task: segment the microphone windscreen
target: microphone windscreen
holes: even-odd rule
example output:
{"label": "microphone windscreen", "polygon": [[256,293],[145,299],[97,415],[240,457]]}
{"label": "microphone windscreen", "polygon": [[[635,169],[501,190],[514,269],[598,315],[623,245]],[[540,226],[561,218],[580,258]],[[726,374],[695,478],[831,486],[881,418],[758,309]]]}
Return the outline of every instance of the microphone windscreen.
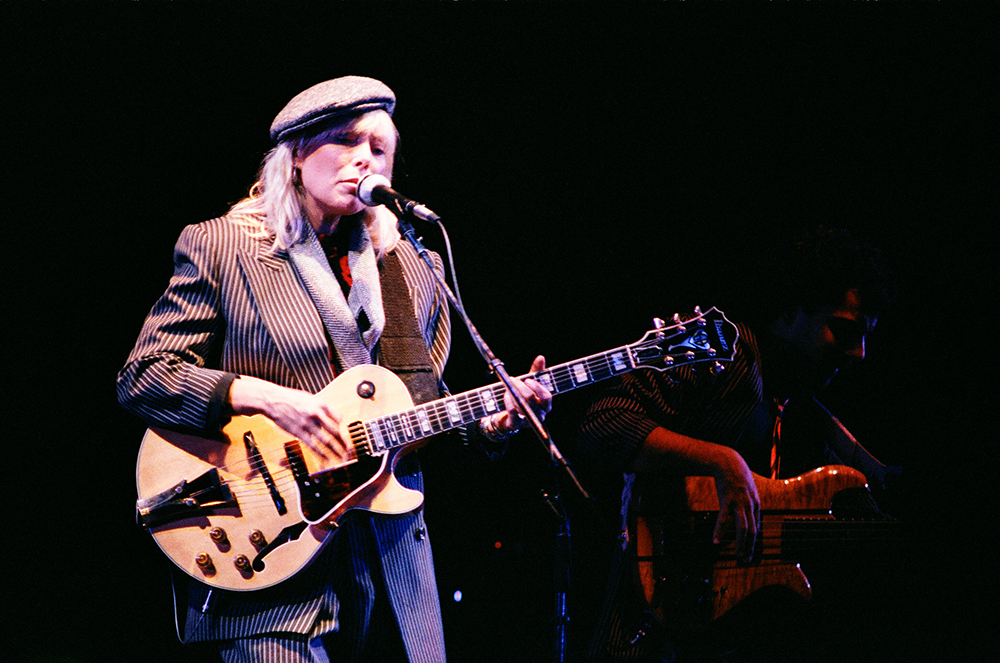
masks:
{"label": "microphone windscreen", "polygon": [[385,176],[378,174],[372,173],[363,177],[359,182],[357,186],[357,195],[362,202],[368,206],[376,206],[382,204],[376,201],[372,198],[375,189],[378,187],[392,188],[389,181]]}

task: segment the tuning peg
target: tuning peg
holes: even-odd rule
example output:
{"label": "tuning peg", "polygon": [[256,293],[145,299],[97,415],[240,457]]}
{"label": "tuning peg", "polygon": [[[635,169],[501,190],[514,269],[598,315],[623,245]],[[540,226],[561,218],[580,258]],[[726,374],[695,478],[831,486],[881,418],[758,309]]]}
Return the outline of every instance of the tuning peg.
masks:
{"label": "tuning peg", "polygon": [[664,320],[658,317],[654,317],[653,322],[653,329],[661,329],[667,325]]}
{"label": "tuning peg", "polygon": [[696,316],[700,316],[702,315],[702,311],[700,307],[696,305],[694,308],[694,315]]}
{"label": "tuning peg", "polygon": [[710,367],[710,372],[713,374],[718,374],[725,370],[725,365],[717,361]]}

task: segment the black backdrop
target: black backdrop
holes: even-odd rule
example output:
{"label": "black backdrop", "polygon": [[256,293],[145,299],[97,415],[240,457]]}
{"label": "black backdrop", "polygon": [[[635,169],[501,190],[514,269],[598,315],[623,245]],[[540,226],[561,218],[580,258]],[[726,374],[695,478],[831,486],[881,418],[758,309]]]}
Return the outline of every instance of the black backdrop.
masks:
{"label": "black backdrop", "polygon": [[[170,247],[183,225],[216,216],[244,194],[269,143],[265,129],[290,96],[321,80],[350,73],[380,77],[397,92],[402,149],[394,185],[442,214],[451,234],[463,296],[480,331],[513,373],[524,370],[538,351],[559,363],[639,339],[653,316],[725,303],[729,284],[752,276],[738,268],[764,231],[789,230],[817,221],[848,225],[882,248],[900,275],[902,307],[869,340],[869,361],[833,386],[826,401],[879,457],[907,467],[905,496],[895,505],[910,538],[896,574],[860,597],[855,617],[845,622],[855,657],[895,658],[978,652],[996,610],[983,604],[996,585],[982,557],[995,559],[988,477],[996,435],[979,433],[988,405],[995,247],[986,228],[986,203],[996,203],[996,65],[986,41],[996,12],[948,8],[937,3],[727,6],[707,3],[78,3],[2,3],[4,149],[5,447],[8,641],[30,661],[139,661],[212,660],[205,650],[182,650],[172,633],[166,562],[132,522],[134,459],[144,427],[117,409],[112,383],[147,310],[170,276]],[[427,513],[434,541],[450,656],[453,661],[549,661],[553,522],[537,496],[548,483],[545,453],[525,437],[501,461],[484,467],[427,448]],[[571,654],[578,657],[596,614],[611,527],[569,500],[574,526]],[[607,514],[614,511],[618,478],[575,454],[575,422],[595,390],[562,396],[550,419],[553,434]],[[490,380],[462,329],[457,328],[447,379],[455,391]],[[421,229],[433,249],[442,246],[432,229]]]}

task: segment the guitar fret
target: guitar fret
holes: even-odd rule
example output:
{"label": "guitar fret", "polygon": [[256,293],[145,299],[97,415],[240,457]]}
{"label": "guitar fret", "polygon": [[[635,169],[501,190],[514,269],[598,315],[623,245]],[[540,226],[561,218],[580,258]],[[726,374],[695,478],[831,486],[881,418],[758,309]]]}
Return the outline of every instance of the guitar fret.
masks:
{"label": "guitar fret", "polygon": [[557,388],[560,392],[572,390],[576,388],[576,384],[572,376],[572,370],[570,365],[566,364],[555,368],[552,372],[552,375],[556,384]]}
{"label": "guitar fret", "polygon": [[459,418],[456,424],[460,424],[467,421],[475,407],[475,405],[468,394],[459,394],[454,399],[458,410]]}
{"label": "guitar fret", "polygon": [[616,374],[622,373],[631,370],[631,365],[626,354],[623,350],[615,350],[617,351],[612,351],[607,354],[609,364],[613,373]]}
{"label": "guitar fret", "polygon": [[381,427],[379,425],[379,420],[372,420],[367,427],[370,431],[371,451],[376,454],[385,450],[385,442]]}
{"label": "guitar fret", "polygon": [[391,437],[394,447],[399,445],[405,440],[403,433],[399,415],[393,415],[386,418],[387,426],[391,433]]}
{"label": "guitar fret", "polygon": [[385,446],[382,437],[381,432],[378,426],[378,420],[367,423],[365,427],[369,434],[369,440],[370,440],[373,453],[378,453],[384,450]]}
{"label": "guitar fret", "polygon": [[612,377],[614,373],[608,361],[607,357],[602,354],[588,361],[588,365],[594,382],[599,381]]}
{"label": "guitar fret", "polygon": [[449,428],[450,415],[449,413],[447,401],[439,401],[434,408],[434,417],[432,420],[434,423],[434,433],[440,433]]}
{"label": "guitar fret", "polygon": [[461,423],[468,423],[480,418],[485,415],[478,392],[473,392],[456,397],[462,400],[463,404],[462,410],[463,414]]}
{"label": "guitar fret", "polygon": [[445,426],[446,416],[445,407],[440,400],[428,405],[430,420],[429,418],[434,434],[442,431],[447,427]]}
{"label": "guitar fret", "polygon": [[449,419],[453,425],[461,424],[462,418],[455,398],[446,401],[445,406]]}
{"label": "guitar fret", "polygon": [[398,445],[398,438],[392,426],[392,421],[390,417],[381,418],[380,425],[385,443],[387,449],[392,448]]}
{"label": "guitar fret", "polygon": [[399,441],[391,417],[386,417],[382,419],[382,426],[387,448],[392,448],[398,445]]}
{"label": "guitar fret", "polygon": [[470,399],[473,404],[472,413],[473,411],[473,419],[479,419],[493,413],[498,411],[499,407],[492,387],[486,387],[470,393]]}
{"label": "guitar fret", "polygon": [[483,402],[483,407],[486,412],[487,413],[491,414],[498,411],[498,404],[492,388],[491,386],[480,391],[480,396]]}
{"label": "guitar fret", "polygon": [[554,393],[560,393],[564,391],[572,390],[575,386],[568,367],[566,366],[561,366],[553,369],[551,373],[556,391]]}
{"label": "guitar fret", "polygon": [[533,377],[536,381],[552,393],[554,394],[558,393],[558,388],[551,375],[551,371],[545,371],[535,374]]}
{"label": "guitar fret", "polygon": [[391,417],[383,417],[378,421],[383,434],[383,437],[386,441],[387,448],[395,447],[398,440],[395,431],[392,426],[392,422]]}
{"label": "guitar fret", "polygon": [[415,435],[409,413],[403,412],[397,418],[397,425],[401,439],[404,443],[413,440]]}
{"label": "guitar fret", "polygon": [[588,383],[591,381],[590,374],[585,363],[583,362],[579,362],[571,365],[571,375],[576,385]]}
{"label": "guitar fret", "polygon": [[427,408],[418,408],[415,413],[417,418],[417,424],[422,433],[429,435],[432,431],[432,427],[429,416],[427,412]]}
{"label": "guitar fret", "polygon": [[439,433],[449,429],[451,426],[451,415],[449,407],[449,400],[444,400],[437,403],[435,407],[435,419],[436,423],[435,428],[435,433]]}

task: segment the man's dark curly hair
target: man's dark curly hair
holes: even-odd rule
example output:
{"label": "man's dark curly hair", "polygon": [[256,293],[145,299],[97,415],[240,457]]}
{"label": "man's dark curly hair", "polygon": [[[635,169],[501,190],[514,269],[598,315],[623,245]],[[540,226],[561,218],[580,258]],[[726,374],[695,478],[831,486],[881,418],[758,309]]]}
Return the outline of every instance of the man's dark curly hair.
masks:
{"label": "man's dark curly hair", "polygon": [[746,293],[748,300],[743,302],[748,319],[767,323],[800,307],[809,312],[843,303],[846,291],[858,289],[862,312],[868,316],[881,317],[895,305],[896,289],[894,277],[879,250],[858,239],[845,229],[820,226],[794,237],[768,243],[762,250],[760,263],[755,274],[747,274]]}

